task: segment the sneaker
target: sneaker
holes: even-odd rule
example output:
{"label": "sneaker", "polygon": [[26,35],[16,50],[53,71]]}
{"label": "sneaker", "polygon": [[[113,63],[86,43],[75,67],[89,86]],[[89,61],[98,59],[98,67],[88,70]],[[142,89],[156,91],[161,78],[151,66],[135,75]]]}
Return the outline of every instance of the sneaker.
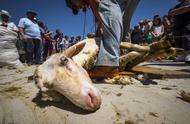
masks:
{"label": "sneaker", "polygon": [[190,64],[190,54],[188,54],[185,58],[185,63]]}
{"label": "sneaker", "polygon": [[175,62],[184,62],[185,60],[185,56],[184,55],[180,55],[176,57],[174,61]]}

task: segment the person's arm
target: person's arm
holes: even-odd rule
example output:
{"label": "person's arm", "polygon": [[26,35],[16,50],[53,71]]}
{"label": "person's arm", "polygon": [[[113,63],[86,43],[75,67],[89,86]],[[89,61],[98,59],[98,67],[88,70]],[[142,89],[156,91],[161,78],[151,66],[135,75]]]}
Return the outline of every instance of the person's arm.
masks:
{"label": "person's arm", "polygon": [[50,37],[48,36],[50,35],[45,34],[44,37],[47,41],[54,42],[56,41]]}
{"label": "person's arm", "polygon": [[18,26],[19,31],[20,35],[20,39],[24,41],[28,40],[27,39],[25,35],[25,27],[24,29],[25,25],[25,19],[21,18],[23,19],[20,19]]}
{"label": "person's arm", "polygon": [[152,31],[153,32],[151,32],[154,38],[158,37],[157,36],[157,35],[154,30],[154,27]]}
{"label": "person's arm", "polygon": [[94,14],[98,29],[97,30],[97,35],[102,35],[103,31],[102,26],[102,24],[98,10],[99,5],[101,1],[102,0],[90,0],[90,3],[93,14]]}
{"label": "person's arm", "polygon": [[163,36],[164,32],[164,25],[162,23],[161,28],[161,36]]}
{"label": "person's arm", "polygon": [[185,6],[175,9],[174,9],[169,12],[169,16],[173,16],[182,14],[188,12],[190,12],[190,5],[186,6]]}
{"label": "person's arm", "polygon": [[100,16],[98,12],[98,8],[100,3],[100,0],[89,0],[90,2],[90,6],[95,17],[96,22],[100,25],[101,25],[100,20]]}
{"label": "person's arm", "polygon": [[16,32],[17,34],[19,31],[17,27],[14,23],[12,23],[13,27],[12,26],[12,31]]}
{"label": "person's arm", "polygon": [[19,31],[21,40],[26,41],[28,39],[25,37],[25,33],[24,28],[19,27]]}

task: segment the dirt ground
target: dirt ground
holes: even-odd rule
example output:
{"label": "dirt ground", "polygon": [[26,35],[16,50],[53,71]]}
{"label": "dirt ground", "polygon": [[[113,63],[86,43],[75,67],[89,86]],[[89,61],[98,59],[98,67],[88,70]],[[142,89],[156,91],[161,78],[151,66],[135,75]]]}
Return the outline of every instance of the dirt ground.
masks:
{"label": "dirt ground", "polygon": [[[36,67],[32,66],[26,67],[19,69],[15,69],[1,68],[0,71],[0,124],[69,124],[190,124],[190,103],[183,101],[180,97],[179,92],[183,90],[190,93],[190,78],[182,79],[156,79],[148,80],[144,82],[136,81],[129,85],[117,85],[105,84],[103,81],[99,82],[94,82],[95,87],[99,89],[102,95],[102,104],[100,109],[95,112],[91,113],[85,111],[75,106],[70,102],[66,99],[59,103],[48,101],[41,101],[40,96],[32,78],[33,72]],[[153,62],[149,63],[144,63],[144,65],[148,66],[174,70],[182,70],[190,73],[190,66],[188,66],[183,63],[177,63],[160,62],[158,63]]]}

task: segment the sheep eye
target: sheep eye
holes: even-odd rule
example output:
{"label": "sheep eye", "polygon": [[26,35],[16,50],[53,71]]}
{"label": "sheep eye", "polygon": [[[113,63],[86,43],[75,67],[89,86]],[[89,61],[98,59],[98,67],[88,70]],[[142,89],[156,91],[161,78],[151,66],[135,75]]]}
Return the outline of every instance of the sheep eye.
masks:
{"label": "sheep eye", "polygon": [[60,64],[62,65],[66,65],[68,62],[68,58],[67,58],[64,56],[63,55],[60,59]]}

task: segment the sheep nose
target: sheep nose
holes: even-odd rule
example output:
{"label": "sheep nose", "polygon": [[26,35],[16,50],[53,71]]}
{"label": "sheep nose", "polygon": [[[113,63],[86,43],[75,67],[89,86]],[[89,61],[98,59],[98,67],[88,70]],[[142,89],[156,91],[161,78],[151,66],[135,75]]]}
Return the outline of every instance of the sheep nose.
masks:
{"label": "sheep nose", "polygon": [[99,93],[97,91],[97,93],[92,90],[90,90],[89,92],[88,90],[88,95],[85,97],[87,97],[86,100],[87,105],[85,109],[91,111],[95,111],[100,108],[101,102],[101,97]]}

